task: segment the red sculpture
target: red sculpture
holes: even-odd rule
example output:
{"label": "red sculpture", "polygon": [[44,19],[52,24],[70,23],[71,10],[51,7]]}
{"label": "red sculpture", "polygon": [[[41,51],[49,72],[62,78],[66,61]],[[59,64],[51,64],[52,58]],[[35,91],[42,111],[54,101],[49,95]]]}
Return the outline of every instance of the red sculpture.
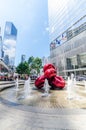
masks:
{"label": "red sculpture", "polygon": [[40,89],[44,86],[45,78],[49,79],[48,80],[49,85],[53,88],[55,88],[53,89],[57,88],[61,89],[65,87],[65,81],[61,76],[57,76],[56,74],[56,70],[54,66],[55,65],[50,64],[46,64],[43,68],[44,73],[45,74],[37,78],[35,82],[35,86],[39,89]]}
{"label": "red sculpture", "polygon": [[50,86],[52,86],[53,89],[57,88],[61,89],[65,87],[65,80],[60,76],[56,76],[50,79],[48,79],[48,82]]}
{"label": "red sculpture", "polygon": [[47,69],[44,73],[45,78],[49,79],[56,76],[56,70],[53,68],[49,68],[51,69]]}
{"label": "red sculpture", "polygon": [[44,65],[43,69],[44,73],[47,69],[53,68],[54,70],[55,68],[53,64],[46,64],[47,65]]}
{"label": "red sculpture", "polygon": [[40,89],[44,86],[45,76],[43,75],[39,77],[35,80],[35,86],[39,89]]}

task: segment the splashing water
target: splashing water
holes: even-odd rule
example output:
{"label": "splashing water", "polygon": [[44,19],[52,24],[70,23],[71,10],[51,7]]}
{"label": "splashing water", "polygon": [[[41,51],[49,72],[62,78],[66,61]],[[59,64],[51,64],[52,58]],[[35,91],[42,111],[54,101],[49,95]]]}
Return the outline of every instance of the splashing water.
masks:
{"label": "splashing water", "polygon": [[72,87],[74,84],[73,80],[68,77],[67,86],[67,90],[68,94],[67,99],[71,100],[72,98],[73,100],[72,91]]}
{"label": "splashing water", "polygon": [[30,84],[31,80],[29,76],[28,80],[26,80],[24,86],[25,98],[27,98],[31,96],[32,89]]}
{"label": "splashing water", "polygon": [[48,83],[48,80],[46,79],[45,78],[44,89],[45,87],[44,94],[41,95],[43,96],[49,96],[49,93],[50,87]]}
{"label": "splashing water", "polygon": [[16,78],[15,83],[16,90],[18,90],[19,89],[18,78]]}
{"label": "splashing water", "polygon": [[86,90],[86,81],[84,80],[85,92]]}

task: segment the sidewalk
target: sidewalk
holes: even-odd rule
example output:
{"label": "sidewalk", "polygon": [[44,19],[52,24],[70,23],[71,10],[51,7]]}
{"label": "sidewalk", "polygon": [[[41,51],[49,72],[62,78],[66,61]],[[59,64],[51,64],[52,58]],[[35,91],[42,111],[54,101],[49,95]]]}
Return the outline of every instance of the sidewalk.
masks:
{"label": "sidewalk", "polygon": [[0,104],[0,129],[3,130],[86,130],[86,112],[83,112],[83,113],[79,111],[78,115],[77,113],[75,114],[71,114],[70,110],[69,109],[69,114],[67,114],[67,110],[65,114],[65,110],[62,110],[64,114],[60,114],[62,113],[58,110],[56,111],[57,113],[53,112],[56,114],[44,114],[39,112],[39,113],[37,112],[36,114],[36,109],[38,109],[34,107],[35,113],[34,111],[32,112],[26,111],[19,109],[17,108],[19,107],[13,107],[7,106]]}

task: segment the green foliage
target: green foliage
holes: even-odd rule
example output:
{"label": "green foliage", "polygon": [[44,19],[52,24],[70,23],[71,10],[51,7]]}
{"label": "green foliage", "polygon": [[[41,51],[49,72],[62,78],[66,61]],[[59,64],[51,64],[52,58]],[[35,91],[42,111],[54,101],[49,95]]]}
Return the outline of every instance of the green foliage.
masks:
{"label": "green foliage", "polygon": [[30,72],[28,63],[26,61],[23,63],[21,62],[17,67],[16,69],[17,73],[22,74],[29,74]]}
{"label": "green foliage", "polygon": [[41,59],[37,57],[35,59],[32,55],[28,60],[29,65],[30,69],[30,72],[33,68],[34,69],[38,72],[36,73],[39,73],[41,68],[42,68],[42,63]]}
{"label": "green foliage", "polygon": [[34,57],[32,55],[30,58],[29,56],[28,63],[29,65],[33,63],[34,59]]}
{"label": "green foliage", "polygon": [[37,57],[37,59],[36,57],[34,61],[35,67],[36,69],[39,74],[41,67],[42,69],[42,63],[41,59]]}
{"label": "green foliage", "polygon": [[31,58],[30,56],[27,63],[26,60],[23,64],[22,61],[16,68],[17,73],[22,74],[31,74],[29,73],[33,70],[36,70],[37,72],[38,73],[39,73],[41,68],[42,68],[42,63],[41,59],[37,57],[35,59],[32,55]]}

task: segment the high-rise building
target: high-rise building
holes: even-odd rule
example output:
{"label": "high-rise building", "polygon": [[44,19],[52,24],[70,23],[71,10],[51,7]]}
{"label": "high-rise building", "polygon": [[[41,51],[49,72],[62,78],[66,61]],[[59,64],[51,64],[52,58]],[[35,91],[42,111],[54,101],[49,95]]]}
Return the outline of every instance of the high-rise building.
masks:
{"label": "high-rise building", "polygon": [[0,36],[0,59],[2,59],[2,36]]}
{"label": "high-rise building", "polygon": [[5,40],[10,39],[16,40],[17,36],[17,30],[13,23],[11,22],[6,22],[5,26],[4,35],[4,39],[7,39]]}
{"label": "high-rise building", "polygon": [[21,61],[22,63],[25,62],[26,56],[23,54],[21,57]]}
{"label": "high-rise building", "polygon": [[9,65],[9,56],[7,55],[5,55],[4,60],[5,60],[5,64],[8,65]]}
{"label": "high-rise building", "polygon": [[48,7],[49,25],[49,32],[50,40],[49,38],[50,44],[50,59],[51,63],[55,64],[55,65],[58,69],[58,74],[64,76],[68,75],[72,72],[76,74],[74,75],[78,75],[78,74],[82,75],[86,74],[86,3],[85,5],[86,1],[85,0],[79,1],[81,0],[75,0],[56,0],[50,1],[52,0],[48,0]]}
{"label": "high-rise building", "polygon": [[8,64],[10,66],[14,66],[15,62],[15,58],[16,46],[17,34],[17,30],[15,26],[12,22],[6,22],[4,32],[4,36],[3,40],[4,46],[3,44],[4,54],[4,62],[7,63],[5,62],[9,61]]}
{"label": "high-rise building", "polygon": [[1,31],[1,27],[0,29],[0,59],[2,59],[3,55],[3,47],[2,40]]}

